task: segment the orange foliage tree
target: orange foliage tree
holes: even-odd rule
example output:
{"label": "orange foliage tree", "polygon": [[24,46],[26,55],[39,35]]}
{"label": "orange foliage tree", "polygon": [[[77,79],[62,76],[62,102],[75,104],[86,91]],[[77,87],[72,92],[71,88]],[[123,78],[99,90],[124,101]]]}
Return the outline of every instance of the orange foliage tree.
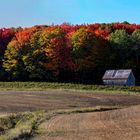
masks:
{"label": "orange foliage tree", "polygon": [[127,68],[132,68],[137,75],[138,82],[140,82],[139,72],[140,66],[139,46],[140,34],[140,25],[133,24],[129,24],[127,21],[122,23],[100,24],[93,24],[73,25],[66,23],[60,25],[54,26],[36,26],[29,28],[22,28],[0,29],[0,66],[4,67],[0,69],[1,73],[5,72],[7,78],[14,80],[33,80],[46,81],[81,82],[96,82],[100,81],[103,73],[106,69]]}

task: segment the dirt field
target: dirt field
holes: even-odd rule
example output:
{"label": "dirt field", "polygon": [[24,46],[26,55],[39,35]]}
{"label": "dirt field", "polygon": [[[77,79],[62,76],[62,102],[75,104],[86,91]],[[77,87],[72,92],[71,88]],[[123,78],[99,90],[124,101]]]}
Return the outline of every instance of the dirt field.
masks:
{"label": "dirt field", "polygon": [[49,90],[45,91],[0,91],[0,114],[10,113],[12,112],[16,113],[17,112],[30,111],[43,110],[48,111],[62,109],[74,109],[87,107],[106,106],[118,106],[124,109],[113,110],[102,112],[82,113],[66,115],[59,115],[54,117],[49,120],[44,122],[41,126],[44,130],[41,134],[34,137],[33,140],[93,140],[140,140],[140,96],[138,95],[115,94],[101,93],[92,93],[78,92],[62,90]]}
{"label": "dirt field", "polygon": [[86,107],[105,106],[124,106],[139,105],[140,103],[140,96],[136,95],[126,95],[118,94],[112,95],[114,94],[97,93],[91,94],[93,93],[76,92],[72,91],[48,90],[46,91],[0,91],[0,112],[7,112],[5,113],[12,112],[32,111],[39,110],[47,110],[45,111],[51,110],[64,109],[75,108]]}
{"label": "dirt field", "polygon": [[35,140],[140,140],[140,106],[133,106],[135,107],[130,107],[128,108],[110,111],[104,112],[84,113],[79,114],[63,115],[58,116],[43,124],[46,130],[46,136],[45,134],[41,136],[36,138]]}

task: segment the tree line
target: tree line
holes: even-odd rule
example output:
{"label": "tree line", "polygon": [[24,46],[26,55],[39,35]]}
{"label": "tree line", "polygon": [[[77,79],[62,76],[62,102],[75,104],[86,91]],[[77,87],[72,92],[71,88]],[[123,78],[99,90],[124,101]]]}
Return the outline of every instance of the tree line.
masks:
{"label": "tree line", "polygon": [[61,25],[43,26],[36,26],[29,28],[4,28],[0,29],[0,81],[38,81],[61,82],[91,83],[98,84],[102,84],[102,77],[106,69],[132,69],[136,78],[137,85],[140,83],[140,25],[125,23],[98,24],[80,25],[72,25],[65,23]]}

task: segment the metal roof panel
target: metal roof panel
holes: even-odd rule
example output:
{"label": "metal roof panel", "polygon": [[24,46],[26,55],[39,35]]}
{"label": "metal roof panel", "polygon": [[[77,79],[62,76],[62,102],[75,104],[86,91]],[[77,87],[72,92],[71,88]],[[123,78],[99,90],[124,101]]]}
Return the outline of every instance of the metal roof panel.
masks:
{"label": "metal roof panel", "polygon": [[108,80],[111,79],[109,80],[113,79],[111,80],[120,79],[128,79],[128,78],[132,71],[131,69],[127,69],[125,70],[107,70],[104,75],[102,79],[104,80]]}

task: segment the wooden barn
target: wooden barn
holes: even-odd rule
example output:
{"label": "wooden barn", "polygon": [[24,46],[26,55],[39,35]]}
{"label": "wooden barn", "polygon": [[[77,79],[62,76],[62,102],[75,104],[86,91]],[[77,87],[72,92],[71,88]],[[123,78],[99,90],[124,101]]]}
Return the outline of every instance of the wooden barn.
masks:
{"label": "wooden barn", "polygon": [[127,69],[125,70],[107,70],[104,75],[102,79],[103,79],[103,83],[106,85],[112,85],[127,86],[134,86],[135,84],[135,78],[131,69]]}

